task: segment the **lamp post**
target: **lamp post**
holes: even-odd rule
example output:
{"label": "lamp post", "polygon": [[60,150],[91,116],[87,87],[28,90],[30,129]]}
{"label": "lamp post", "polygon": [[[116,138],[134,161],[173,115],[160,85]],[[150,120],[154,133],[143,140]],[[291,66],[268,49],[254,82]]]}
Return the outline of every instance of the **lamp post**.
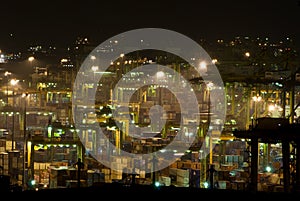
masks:
{"label": "lamp post", "polygon": [[23,181],[22,181],[24,189],[26,186],[26,179],[25,177],[26,173],[27,155],[27,115],[26,117],[27,109],[27,97],[29,96],[28,93],[23,93],[22,96],[24,98],[24,102],[23,117],[23,149],[23,178],[22,176]]}
{"label": "lamp post", "polygon": [[121,59],[120,64],[120,77],[122,77],[124,73],[124,68],[123,70],[124,64],[123,66],[124,60],[123,62],[125,54],[123,53],[121,53],[120,56]]}
{"label": "lamp post", "polygon": [[[269,148],[270,144],[268,144],[262,143],[264,148],[263,149],[263,155],[258,155],[258,159],[257,160],[258,166],[260,166],[262,165],[264,168],[267,163],[268,165]],[[258,124],[257,119],[259,116],[258,114],[259,112],[258,108],[259,109],[257,104],[262,100],[262,98],[258,93],[257,95],[252,97],[252,98],[254,102],[255,116],[255,121],[257,125],[257,122]],[[259,144],[258,149],[258,153],[260,153],[261,149]]]}
{"label": "lamp post", "polygon": [[8,84],[9,80],[8,76],[12,75],[11,74],[11,72],[7,71],[4,73],[4,75],[7,79],[5,80],[7,81],[6,84],[6,103],[8,106]]}
{"label": "lamp post", "polygon": [[36,59],[32,56],[31,55],[28,59],[29,63],[30,61],[31,69],[33,66],[33,61]]}
{"label": "lamp post", "polygon": [[[99,66],[92,66],[91,69],[93,72],[93,82],[95,82],[95,72],[96,74],[99,69]],[[97,87],[97,86],[96,85],[96,87]]]}
{"label": "lamp post", "polygon": [[[15,107],[13,111],[12,118],[12,149],[13,151],[15,147],[14,143],[15,145],[15,124],[14,126],[15,122]],[[12,92],[13,104],[12,104],[14,108],[15,105],[15,99],[14,94],[15,96],[15,91],[14,89],[15,85],[20,81],[16,79],[12,79],[10,82],[10,83],[12,86]]]}
{"label": "lamp post", "polygon": [[[209,130],[209,126],[211,121],[211,97],[210,99],[211,93],[212,88],[213,90],[214,84],[212,82],[208,82],[210,83],[207,83],[206,89],[207,101],[208,106],[207,109],[208,110],[207,117],[207,122],[208,126],[207,130]],[[212,134],[213,133],[209,132],[210,133],[209,140],[209,165],[212,165],[213,161],[213,147]]]}
{"label": "lamp post", "polygon": [[[6,78],[6,106],[8,106],[8,91],[9,77],[11,74],[11,72],[7,71],[4,73],[4,75]],[[8,129],[8,127],[7,114],[6,112],[5,119],[6,129]]]}

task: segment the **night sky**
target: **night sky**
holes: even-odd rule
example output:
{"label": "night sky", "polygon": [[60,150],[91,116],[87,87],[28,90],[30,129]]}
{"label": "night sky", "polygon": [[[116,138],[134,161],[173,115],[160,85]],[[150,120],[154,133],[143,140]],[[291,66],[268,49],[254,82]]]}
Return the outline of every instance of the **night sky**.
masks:
{"label": "night sky", "polygon": [[71,0],[25,1],[7,1],[1,1],[0,10],[0,49],[4,49],[21,48],[30,44],[52,44],[60,46],[67,46],[75,41],[76,36],[86,36],[92,39],[95,43],[99,43],[113,36],[122,32],[137,28],[151,27],[171,29],[186,35],[196,40],[201,38],[210,39],[215,39],[220,38],[227,39],[231,39],[236,36],[243,36],[262,37],[267,36],[271,39],[278,40],[285,37],[291,37],[300,42],[300,8],[298,0],[248,0],[244,1],[238,0],[211,0],[207,1],[197,0],[172,1],[168,0],[153,0],[149,1],[139,0],[125,0],[121,1],[111,0],[107,1],[99,0],[69,1]]}

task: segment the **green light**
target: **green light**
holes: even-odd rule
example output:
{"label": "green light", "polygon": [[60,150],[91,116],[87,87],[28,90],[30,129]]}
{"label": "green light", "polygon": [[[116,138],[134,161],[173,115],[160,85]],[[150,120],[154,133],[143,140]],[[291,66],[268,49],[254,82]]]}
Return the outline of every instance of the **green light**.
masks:
{"label": "green light", "polygon": [[51,138],[52,134],[52,127],[50,126],[48,126],[47,131],[48,138]]}
{"label": "green light", "polygon": [[272,168],[269,166],[267,166],[266,169],[267,172],[271,172]]}
{"label": "green light", "polygon": [[33,187],[36,183],[36,181],[35,180],[31,180],[30,183]]}
{"label": "green light", "polygon": [[160,184],[157,180],[155,183],[155,187],[159,187],[160,185]]}

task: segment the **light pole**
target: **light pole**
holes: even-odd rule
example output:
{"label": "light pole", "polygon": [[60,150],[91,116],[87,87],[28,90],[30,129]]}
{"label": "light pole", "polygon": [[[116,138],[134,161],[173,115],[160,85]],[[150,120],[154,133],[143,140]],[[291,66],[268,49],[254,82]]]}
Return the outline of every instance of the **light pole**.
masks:
{"label": "light pole", "polygon": [[[15,140],[15,124],[14,126],[15,122],[15,108],[14,108],[12,116],[12,150],[14,150],[15,144],[14,146],[15,142],[14,142]],[[12,94],[13,102],[12,106],[15,107],[15,91],[14,89],[15,85],[20,81],[16,79],[12,79],[10,82],[10,83],[12,86]]]}
{"label": "light pole", "polygon": [[[6,106],[8,106],[8,91],[9,77],[11,74],[11,72],[7,71],[4,73],[4,75],[6,78]],[[6,129],[8,129],[7,112],[5,116]]]}
{"label": "light pole", "polygon": [[[91,69],[93,72],[93,82],[95,82],[95,72],[96,74],[99,69],[99,66],[92,66]],[[97,87],[97,86],[96,85],[96,87]]]}
{"label": "light pole", "polygon": [[8,84],[9,80],[8,76],[12,75],[11,74],[11,72],[7,71],[4,73],[4,75],[7,79],[5,80],[7,81],[6,84],[6,105],[8,105]]}
{"label": "light pole", "polygon": [[125,55],[126,54],[122,53],[120,55],[121,60],[120,64],[120,68],[121,76],[120,74],[121,78],[125,72],[124,71],[123,67],[124,65],[123,66],[124,61],[123,60]]}
{"label": "light pole", "polygon": [[[211,93],[212,88],[213,90],[214,84],[212,82],[208,82],[206,86],[206,91],[207,107],[207,125],[207,131],[209,131],[209,128],[211,120],[211,97],[210,99]],[[209,165],[212,165],[213,161],[213,147],[212,134],[210,130],[209,135]],[[206,136],[208,134],[207,132]]]}
{"label": "light pole", "polygon": [[36,59],[32,56],[31,55],[28,59],[29,63],[30,61],[31,68],[34,66],[32,65],[34,60]]}
{"label": "light pole", "polygon": [[26,177],[25,179],[26,172],[27,156],[27,115],[26,117],[27,109],[27,97],[29,96],[28,93],[23,93],[22,96],[24,98],[24,102],[23,119],[23,151],[23,178],[22,176],[23,181],[22,181],[24,189],[26,186]]}

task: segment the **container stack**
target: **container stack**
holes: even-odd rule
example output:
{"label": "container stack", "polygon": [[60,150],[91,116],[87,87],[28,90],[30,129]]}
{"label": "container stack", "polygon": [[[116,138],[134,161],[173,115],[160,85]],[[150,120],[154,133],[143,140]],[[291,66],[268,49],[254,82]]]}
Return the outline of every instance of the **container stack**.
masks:
{"label": "container stack", "polygon": [[102,169],[101,170],[101,171],[104,175],[104,182],[107,183],[111,183],[111,175],[110,177],[111,170],[108,168],[104,168]]}
{"label": "container stack", "polygon": [[191,172],[187,169],[171,168],[169,169],[169,173],[171,180],[172,184],[179,187],[189,187],[189,186],[190,178],[189,180],[190,175],[189,172]]}
{"label": "container stack", "polygon": [[189,187],[189,170],[183,169],[177,169],[176,185],[180,187]]}

